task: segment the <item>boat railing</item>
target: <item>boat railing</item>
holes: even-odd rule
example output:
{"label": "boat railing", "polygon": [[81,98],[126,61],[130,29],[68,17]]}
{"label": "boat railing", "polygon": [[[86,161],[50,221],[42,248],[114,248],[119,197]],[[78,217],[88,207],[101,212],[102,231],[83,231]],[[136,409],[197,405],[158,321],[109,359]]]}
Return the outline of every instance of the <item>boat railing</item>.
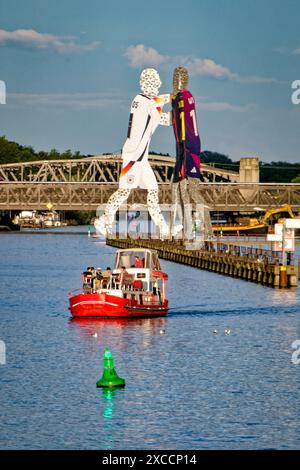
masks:
{"label": "boat railing", "polygon": [[72,296],[84,293],[84,289],[83,288],[79,288],[68,292],[69,297],[73,297]]}
{"label": "boat railing", "polygon": [[[261,263],[279,265],[283,263],[283,256],[281,251],[275,251],[267,249],[250,246],[235,245],[234,242],[227,243],[217,242],[217,244],[215,245],[208,243],[203,251],[205,251],[210,254],[214,254],[218,253],[218,256],[229,257],[233,256],[242,260],[246,259]],[[290,261],[291,265],[294,261],[294,253],[290,253]]]}
{"label": "boat railing", "polygon": [[153,292],[137,290],[125,290],[124,288],[123,293],[124,297],[133,300],[137,301],[137,302],[146,306],[149,305],[158,305],[156,306],[162,305],[162,296],[158,294],[154,294]]}

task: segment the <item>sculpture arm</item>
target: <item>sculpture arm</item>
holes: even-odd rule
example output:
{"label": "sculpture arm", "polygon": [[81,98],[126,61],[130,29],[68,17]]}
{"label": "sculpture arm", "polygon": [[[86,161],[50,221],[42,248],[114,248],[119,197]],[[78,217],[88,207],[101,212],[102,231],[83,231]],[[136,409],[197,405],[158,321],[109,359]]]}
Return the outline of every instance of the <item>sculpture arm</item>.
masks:
{"label": "sculpture arm", "polygon": [[[160,125],[169,126],[172,124],[172,113],[170,112],[165,112],[161,111],[160,116],[160,121],[159,123]],[[159,104],[161,108],[166,104],[170,102],[171,98],[171,95],[169,94],[162,94],[157,97],[158,104]]]}
{"label": "sculpture arm", "polygon": [[167,126],[171,126],[172,124],[172,112],[161,112],[160,119],[160,120],[159,124],[162,125]]}
{"label": "sculpture arm", "polygon": [[161,106],[162,106],[170,102],[171,97],[170,94],[161,94],[160,96],[159,94],[157,98],[160,100]]}

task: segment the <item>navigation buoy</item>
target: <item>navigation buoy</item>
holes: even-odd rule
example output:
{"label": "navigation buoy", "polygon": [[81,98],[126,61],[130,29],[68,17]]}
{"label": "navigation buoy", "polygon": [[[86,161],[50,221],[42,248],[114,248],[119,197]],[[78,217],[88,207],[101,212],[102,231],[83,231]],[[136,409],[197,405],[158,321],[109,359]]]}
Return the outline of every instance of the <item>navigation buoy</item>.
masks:
{"label": "navigation buoy", "polygon": [[214,329],[216,330],[213,330],[213,334],[217,335],[218,334],[218,330]]}
{"label": "navigation buoy", "polygon": [[114,362],[112,355],[109,349],[110,348],[105,348],[104,359],[104,368],[102,377],[96,384],[97,387],[110,387],[108,388],[117,387],[124,387],[125,385],[125,381],[124,379],[119,377],[115,369]]}

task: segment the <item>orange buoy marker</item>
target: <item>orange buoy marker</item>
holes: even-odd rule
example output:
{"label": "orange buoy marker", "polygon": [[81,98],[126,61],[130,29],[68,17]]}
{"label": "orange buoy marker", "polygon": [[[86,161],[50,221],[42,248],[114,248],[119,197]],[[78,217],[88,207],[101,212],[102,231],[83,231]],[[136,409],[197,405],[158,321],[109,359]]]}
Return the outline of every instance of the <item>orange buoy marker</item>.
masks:
{"label": "orange buoy marker", "polygon": [[102,377],[96,384],[97,387],[106,387],[110,388],[117,387],[124,387],[125,385],[125,381],[124,379],[119,377],[115,369],[114,362],[112,355],[109,349],[110,348],[105,348],[104,357],[104,368]]}

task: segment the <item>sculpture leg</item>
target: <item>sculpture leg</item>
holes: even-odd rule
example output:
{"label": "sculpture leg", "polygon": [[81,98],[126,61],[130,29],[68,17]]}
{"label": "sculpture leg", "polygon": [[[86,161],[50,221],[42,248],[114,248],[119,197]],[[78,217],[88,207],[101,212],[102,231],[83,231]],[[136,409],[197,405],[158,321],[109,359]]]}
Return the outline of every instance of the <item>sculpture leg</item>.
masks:
{"label": "sculpture leg", "polygon": [[210,239],[213,238],[213,230],[210,215],[209,209],[205,204],[204,209],[204,215],[205,233],[205,237],[206,239]]}
{"label": "sculpture leg", "polygon": [[169,233],[169,228],[161,212],[159,204],[158,190],[154,189],[150,189],[152,190],[148,190],[147,201],[147,202],[149,213],[153,221],[159,228],[162,236],[167,236]]}
{"label": "sculpture leg", "polygon": [[175,226],[176,222],[177,213],[179,210],[179,219],[182,224],[183,210],[181,202],[180,193],[179,182],[174,182],[176,183],[172,183],[172,194],[171,198],[173,206],[172,213],[172,228]]}
{"label": "sculpture leg", "polygon": [[[189,229],[187,225],[189,222],[189,218],[191,218],[191,214],[189,214],[189,209],[190,207],[189,202],[189,197],[187,189],[187,180],[185,179],[178,182],[172,184],[172,201],[173,205],[172,222],[172,236],[175,236],[182,231],[183,227],[185,235],[187,234]],[[177,226],[176,224],[177,211],[179,214],[179,218],[180,222]]]}
{"label": "sculpture leg", "polygon": [[115,215],[119,208],[128,198],[131,190],[129,189],[118,189],[109,199],[106,205],[104,214],[99,218],[96,219],[94,224],[96,231],[102,233],[100,234],[106,235],[108,231],[111,231],[113,224]]}
{"label": "sculpture leg", "polygon": [[179,182],[180,190],[180,195],[181,205],[183,213],[184,229],[184,235],[185,239],[189,240],[192,239],[192,209],[189,191],[187,178],[184,179]]}
{"label": "sculpture leg", "polygon": [[199,185],[199,180],[195,178],[189,178],[189,191],[191,199],[197,204],[202,204],[203,206],[204,222],[204,235],[205,239],[208,239],[213,237],[213,232],[211,220],[210,215],[209,208],[206,204],[200,190]]}

